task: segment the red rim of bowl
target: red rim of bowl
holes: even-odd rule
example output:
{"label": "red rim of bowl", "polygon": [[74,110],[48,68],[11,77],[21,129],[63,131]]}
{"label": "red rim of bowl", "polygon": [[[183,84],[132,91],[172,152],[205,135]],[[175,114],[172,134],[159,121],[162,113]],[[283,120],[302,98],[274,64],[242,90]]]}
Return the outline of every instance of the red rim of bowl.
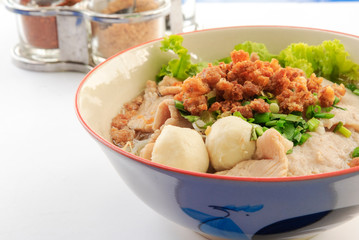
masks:
{"label": "red rim of bowl", "polygon": [[[350,168],[326,173],[317,174],[301,176],[275,177],[242,177],[218,175],[209,173],[202,173],[179,169],[152,162],[123,150],[119,147],[106,140],[89,127],[82,117],[80,113],[78,102],[81,89],[89,76],[104,64],[114,58],[124,53],[133,49],[147,44],[153,42],[161,41],[164,38],[158,38],[135,46],[117,53],[98,65],[85,76],[81,82],[76,92],[75,99],[75,108],[77,116],[84,128],[96,139],[106,146],[122,155],[146,165],[168,171],[191,176],[220,180],[240,181],[257,182],[280,182],[301,181],[334,177],[352,173],[359,172],[359,167]],[[247,25],[243,26],[237,26],[216,28],[206,29],[183,33],[178,34],[180,35],[184,35],[192,33],[235,28],[285,28],[309,30],[328,32],[346,36],[354,37],[359,39],[359,36],[354,35],[331,30],[315,28],[294,26],[270,25]]]}

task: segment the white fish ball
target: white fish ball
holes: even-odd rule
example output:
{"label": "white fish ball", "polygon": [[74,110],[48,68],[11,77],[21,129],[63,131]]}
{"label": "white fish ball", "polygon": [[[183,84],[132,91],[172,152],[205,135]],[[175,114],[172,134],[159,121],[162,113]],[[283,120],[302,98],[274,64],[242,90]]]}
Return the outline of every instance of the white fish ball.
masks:
{"label": "white fish ball", "polygon": [[209,164],[209,159],[205,144],[200,134],[196,131],[192,129],[176,127],[176,126],[167,125],[163,129],[160,135],[155,142],[154,147],[152,154],[152,161],[158,163],[168,166],[190,171],[201,172],[205,173],[207,171]]}
{"label": "white fish ball", "polygon": [[233,116],[229,116],[220,119],[215,122],[212,126],[210,131],[206,139],[206,145],[209,155],[211,164],[215,170],[219,171],[231,169],[233,167],[238,163],[244,160],[252,159],[251,158],[255,151],[255,141],[250,140],[251,136],[252,126],[251,124],[238,117]]}

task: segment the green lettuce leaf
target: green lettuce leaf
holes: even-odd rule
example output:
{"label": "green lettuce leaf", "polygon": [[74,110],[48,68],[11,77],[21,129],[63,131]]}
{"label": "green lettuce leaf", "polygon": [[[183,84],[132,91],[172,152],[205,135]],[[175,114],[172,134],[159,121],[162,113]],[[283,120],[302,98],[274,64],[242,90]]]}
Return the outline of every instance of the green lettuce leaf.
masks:
{"label": "green lettuce leaf", "polygon": [[345,49],[343,44],[338,40],[334,40],[330,41],[323,41],[320,45],[310,46],[304,43],[297,43],[289,45],[287,48],[281,51],[278,57],[279,62],[284,67],[289,66],[302,69],[308,77],[314,72],[317,75],[335,82],[341,82],[354,84],[358,84],[359,80],[359,65],[349,59],[349,54]]}
{"label": "green lettuce leaf", "polygon": [[172,59],[165,65],[163,65],[159,73],[156,77],[157,82],[161,81],[165,75],[171,76],[176,78],[180,80],[184,80],[191,76],[195,75],[199,72],[200,68],[197,64],[192,64],[191,60],[191,56],[188,54],[188,50],[182,46],[183,37],[179,35],[171,35],[163,39],[162,43],[161,50],[165,52],[172,51],[179,57]]}
{"label": "green lettuce leaf", "polygon": [[270,53],[269,52],[265,45],[261,43],[251,42],[252,41],[247,41],[237,45],[233,48],[236,50],[244,50],[244,51],[249,53],[250,55],[252,52],[256,52],[258,55],[261,61],[271,61],[271,59],[276,57],[277,56]]}
{"label": "green lettuce leaf", "polygon": [[315,58],[315,50],[313,46],[310,46],[304,43],[295,43],[297,44],[292,44],[290,45],[285,49],[281,51],[278,57],[278,59],[282,67],[290,66],[294,68],[299,68],[303,70],[306,74],[309,77],[317,68],[318,64],[316,59]]}

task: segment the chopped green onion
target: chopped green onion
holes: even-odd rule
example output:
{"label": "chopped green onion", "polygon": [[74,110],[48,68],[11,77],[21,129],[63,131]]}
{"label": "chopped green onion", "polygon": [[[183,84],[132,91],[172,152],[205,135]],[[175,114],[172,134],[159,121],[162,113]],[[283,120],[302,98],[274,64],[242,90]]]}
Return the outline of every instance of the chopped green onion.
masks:
{"label": "chopped green onion", "polygon": [[316,118],[320,118],[329,119],[334,117],[335,115],[331,113],[318,113],[314,114],[315,119]]}
{"label": "chopped green onion", "polygon": [[175,107],[179,110],[185,112],[187,112],[184,107],[183,102],[176,100],[174,100],[175,104]]}
{"label": "chopped green onion", "polygon": [[265,123],[269,121],[270,121],[270,117],[271,113],[269,112],[265,112],[267,113],[256,113],[254,116],[255,121],[253,122],[258,123]]}
{"label": "chopped green onion", "polygon": [[299,144],[300,145],[301,145],[308,140],[311,136],[311,135],[307,133],[303,133],[305,134],[302,134]]}
{"label": "chopped green onion", "polygon": [[215,97],[216,97],[216,91],[214,90],[213,90],[208,93],[204,95],[208,98],[206,99],[209,99]]}
{"label": "chopped green onion", "polygon": [[340,100],[336,95],[333,103],[333,105],[334,105],[338,104]]}
{"label": "chopped green onion", "polygon": [[287,121],[294,122],[298,122],[303,119],[301,118],[303,117],[295,115],[291,114],[290,115],[289,113],[285,119]]}
{"label": "chopped green onion", "polygon": [[244,103],[243,101],[241,105],[244,106],[251,104],[250,103],[250,101],[244,101]]}
{"label": "chopped green onion", "polygon": [[300,116],[302,116],[302,112],[298,111],[294,111],[290,113],[293,115]]}
{"label": "chopped green onion", "polygon": [[228,111],[221,113],[218,117],[217,115],[217,119],[227,117],[232,115],[230,111]]}
{"label": "chopped green onion", "polygon": [[321,113],[321,107],[319,105],[315,105],[313,109],[313,112],[314,114]]}
{"label": "chopped green onion", "polygon": [[271,112],[276,114],[277,113],[278,113],[280,109],[278,104],[273,102],[274,103],[270,103],[270,110]]}
{"label": "chopped green onion", "polygon": [[217,110],[213,112],[214,117],[217,119],[218,119],[218,115],[219,116],[223,113],[219,110]]}
{"label": "chopped green onion", "polygon": [[257,128],[253,125],[252,128],[251,132],[251,136],[250,140],[254,140],[254,141],[258,139],[258,137],[255,129]]}
{"label": "chopped green onion", "polygon": [[309,129],[310,132],[312,132],[316,130],[320,123],[320,121],[318,119],[314,118],[311,119],[307,122]]}
{"label": "chopped green onion", "polygon": [[200,119],[206,124],[206,128],[207,126],[211,126],[215,121],[216,120],[213,114],[214,113],[212,113],[208,111],[203,111],[200,115]]}
{"label": "chopped green onion", "polygon": [[275,99],[274,100],[274,95],[272,93],[268,92],[261,92],[262,95],[257,98],[259,98],[265,100],[268,104],[276,102],[278,101]]}
{"label": "chopped green onion", "polygon": [[340,121],[336,126],[333,131],[334,132],[338,131],[340,127],[344,126],[342,125],[344,124]]}
{"label": "chopped green onion", "polygon": [[301,135],[300,131],[295,131],[293,137],[294,146],[295,145],[300,142],[301,138],[302,138],[302,133]]}
{"label": "chopped green onion", "polygon": [[345,127],[343,125],[338,131],[343,135],[348,138],[351,136],[351,131]]}
{"label": "chopped green onion", "polygon": [[280,128],[284,127],[284,124],[287,122],[284,120],[278,120],[276,124],[276,126]]}
{"label": "chopped green onion", "polygon": [[345,127],[344,126],[342,122],[340,121],[334,129],[334,132],[338,132],[342,134],[344,136],[348,138],[351,136],[351,131]]}
{"label": "chopped green onion", "polygon": [[315,106],[311,105],[307,107],[306,113],[306,117],[307,119],[311,119],[314,115],[314,107]]}
{"label": "chopped green onion", "polygon": [[292,141],[293,139],[293,138],[295,131],[295,127],[293,122],[286,122],[283,130],[283,134],[288,140]]}
{"label": "chopped green onion", "polygon": [[335,99],[332,106],[333,107],[343,110],[348,110],[345,108],[343,108],[336,105],[339,103],[340,99],[336,96],[335,95]]}
{"label": "chopped green onion", "polygon": [[187,115],[184,114],[180,111],[181,116],[186,119],[190,122],[193,123],[200,119],[200,118],[199,116]]}
{"label": "chopped green onion", "polygon": [[269,127],[273,127],[276,126],[276,125],[278,121],[276,120],[270,120],[272,121],[267,121],[265,124],[265,126]]}
{"label": "chopped green onion", "polygon": [[339,108],[341,107],[334,106],[332,107],[328,107],[321,109],[325,112],[329,112],[334,109],[332,108],[334,107]]}
{"label": "chopped green onion", "polygon": [[265,100],[265,102],[269,103],[270,101],[271,100],[267,98],[269,97],[264,96],[260,96],[257,98]]}
{"label": "chopped green onion", "polygon": [[262,127],[259,126],[255,128],[255,129],[257,136],[262,136],[264,132],[263,131]]}
{"label": "chopped green onion", "polygon": [[253,118],[249,118],[248,117],[247,122],[252,123],[256,120]]}
{"label": "chopped green onion", "polygon": [[243,115],[238,111],[237,111],[233,113],[233,116],[239,117],[246,121],[247,119],[243,117]]}
{"label": "chopped green onion", "polygon": [[207,105],[210,107],[215,101],[216,103],[216,93],[213,89],[213,91],[211,91],[205,95],[207,98]]}
{"label": "chopped green onion", "polygon": [[286,154],[290,154],[293,153],[293,148],[292,148],[288,150]]}
{"label": "chopped green onion", "polygon": [[265,92],[264,95],[268,97],[270,99],[274,98],[274,94],[273,94],[269,92]]}
{"label": "chopped green onion", "polygon": [[213,98],[208,98],[207,103],[207,104],[209,108],[212,104],[216,102],[216,97],[211,97]]}
{"label": "chopped green onion", "polygon": [[348,109],[340,107],[336,105],[334,106],[332,106],[338,109],[340,109],[346,111]]}
{"label": "chopped green onion", "polygon": [[352,158],[359,157],[359,147],[357,147],[353,150],[352,157]]}
{"label": "chopped green onion", "polygon": [[285,114],[274,114],[274,112],[271,116],[271,118],[272,120],[277,119],[284,119],[288,116]]}

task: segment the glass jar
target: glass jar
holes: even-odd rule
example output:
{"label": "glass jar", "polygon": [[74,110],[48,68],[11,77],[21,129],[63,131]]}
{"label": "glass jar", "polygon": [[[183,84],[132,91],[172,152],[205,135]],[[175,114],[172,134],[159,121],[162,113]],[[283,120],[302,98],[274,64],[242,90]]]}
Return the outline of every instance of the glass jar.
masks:
{"label": "glass jar", "polygon": [[15,45],[12,51],[13,62],[19,67],[29,70],[40,71],[76,71],[87,72],[91,67],[91,59],[88,47],[89,43],[88,24],[84,17],[87,0],[5,0],[5,5],[7,9],[15,13],[17,18],[19,38],[19,43]]}
{"label": "glass jar", "polygon": [[197,26],[195,16],[196,18],[196,0],[182,0],[182,6],[183,24],[183,30],[184,32],[197,30]]}
{"label": "glass jar", "polygon": [[114,0],[110,1],[104,0],[92,0],[88,8],[93,11],[90,15],[91,29],[91,44],[93,60],[96,65],[107,58],[121,51],[142,43],[164,36],[166,30],[165,21],[165,17],[169,14],[170,6],[169,0],[136,0],[136,5],[133,6],[134,0]]}
{"label": "glass jar", "polygon": [[[17,18],[19,33],[21,54],[29,57],[35,60],[51,62],[52,61],[57,61],[60,57],[58,33],[57,20],[56,16],[51,13],[50,9],[62,6],[72,6],[81,1],[82,0],[18,0],[19,4],[24,6],[30,11],[25,14],[19,14]],[[44,9],[42,13],[30,12],[35,9],[40,10]]]}

